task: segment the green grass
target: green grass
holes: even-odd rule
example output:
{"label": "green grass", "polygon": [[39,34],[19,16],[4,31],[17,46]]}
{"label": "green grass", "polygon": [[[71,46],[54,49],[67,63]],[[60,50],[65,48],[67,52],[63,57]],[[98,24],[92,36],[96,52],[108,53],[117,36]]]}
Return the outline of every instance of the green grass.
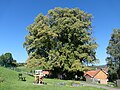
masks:
{"label": "green grass", "polygon": [[19,66],[21,67],[17,67],[16,70],[17,72],[17,70],[20,71],[18,70],[25,72],[29,72],[33,69],[28,68],[24,66]]}
{"label": "green grass", "polygon": [[[45,82],[48,84],[46,85],[33,85],[34,77],[29,76],[23,73],[23,74],[26,78],[27,81],[19,81],[18,78],[18,72],[8,69],[1,67],[0,68],[0,76],[4,81],[0,83],[0,90],[103,90],[105,89],[101,89],[93,87],[89,87],[83,86],[75,87],[71,86],[71,83],[76,81],[65,80],[51,79],[44,79],[44,83]],[[61,86],[56,84],[61,82],[64,82],[68,84],[65,86]]]}

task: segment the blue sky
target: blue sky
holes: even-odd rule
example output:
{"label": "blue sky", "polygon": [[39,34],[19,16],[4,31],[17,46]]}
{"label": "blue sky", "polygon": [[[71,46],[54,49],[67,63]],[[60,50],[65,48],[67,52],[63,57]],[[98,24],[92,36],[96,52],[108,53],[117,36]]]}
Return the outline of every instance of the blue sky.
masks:
{"label": "blue sky", "polygon": [[84,11],[93,15],[94,17],[92,23],[94,35],[95,39],[96,37],[96,41],[98,44],[97,55],[96,55],[99,60],[100,58],[100,62],[99,65],[106,64],[105,58],[107,57],[106,50],[106,46],[107,48],[108,44],[113,28],[120,28],[120,9],[119,4],[120,6],[120,0],[0,0],[0,55],[7,52],[11,52],[13,54],[13,58],[17,60],[19,62],[24,62],[26,61],[28,56],[26,51],[23,47],[23,44],[25,40],[25,36],[26,36],[28,32],[27,33],[26,27],[32,23],[33,23],[35,17],[40,13],[47,14],[48,10],[53,9],[56,7],[60,7],[65,8],[63,7],[74,8],[76,7]]}

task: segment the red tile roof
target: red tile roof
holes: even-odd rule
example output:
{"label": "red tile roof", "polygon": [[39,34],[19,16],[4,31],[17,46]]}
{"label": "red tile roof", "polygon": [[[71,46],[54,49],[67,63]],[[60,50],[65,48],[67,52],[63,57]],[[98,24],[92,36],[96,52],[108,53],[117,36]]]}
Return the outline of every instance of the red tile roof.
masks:
{"label": "red tile roof", "polygon": [[85,72],[85,75],[83,76],[88,75],[91,77],[93,77],[101,70],[93,70]]}
{"label": "red tile roof", "polygon": [[93,70],[85,72],[84,76],[89,75],[91,77],[95,77],[99,72],[100,71],[102,70],[106,75],[107,73],[107,72],[101,69],[97,69],[99,70]]}

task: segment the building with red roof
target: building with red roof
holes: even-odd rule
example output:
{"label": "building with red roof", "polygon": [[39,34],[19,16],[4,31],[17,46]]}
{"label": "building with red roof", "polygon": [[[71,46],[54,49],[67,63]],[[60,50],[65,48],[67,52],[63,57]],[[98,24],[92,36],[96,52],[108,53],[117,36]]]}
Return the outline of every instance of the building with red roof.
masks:
{"label": "building with red roof", "polygon": [[103,84],[107,84],[108,78],[107,80],[108,76],[107,72],[101,69],[98,70],[93,70],[85,72],[84,76],[85,76],[87,82],[93,82]]}

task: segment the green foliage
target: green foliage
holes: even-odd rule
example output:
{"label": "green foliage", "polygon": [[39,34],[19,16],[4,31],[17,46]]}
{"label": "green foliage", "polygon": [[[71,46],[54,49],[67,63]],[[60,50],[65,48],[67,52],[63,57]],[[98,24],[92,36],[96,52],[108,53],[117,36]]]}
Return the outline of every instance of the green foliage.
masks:
{"label": "green foliage", "polygon": [[10,67],[13,66],[11,67],[16,67],[17,65],[16,60],[14,60],[11,53],[4,53],[6,54],[2,54],[0,57],[0,66]]}
{"label": "green foliage", "polygon": [[119,78],[120,80],[120,29],[114,29],[112,35],[111,34],[111,39],[109,40],[109,44],[107,48],[107,54],[109,55],[106,59],[108,63],[107,64],[109,68],[108,72],[109,74],[109,80],[112,81],[113,81]]}
{"label": "green foliage", "polygon": [[24,46],[26,49],[28,53],[29,57],[27,61],[28,68],[29,67],[39,67],[45,69],[50,69],[55,70],[62,73],[65,72],[72,72],[83,71],[86,65],[91,63],[95,63],[96,59],[95,54],[96,54],[95,50],[97,47],[97,45],[94,38],[92,36],[92,30],[91,23],[92,15],[80,10],[77,8],[72,9],[66,8],[56,8],[52,10],[49,10],[47,15],[45,16],[41,14],[38,15],[35,19],[34,23],[32,24],[27,28],[29,33],[28,34],[25,39]]}

